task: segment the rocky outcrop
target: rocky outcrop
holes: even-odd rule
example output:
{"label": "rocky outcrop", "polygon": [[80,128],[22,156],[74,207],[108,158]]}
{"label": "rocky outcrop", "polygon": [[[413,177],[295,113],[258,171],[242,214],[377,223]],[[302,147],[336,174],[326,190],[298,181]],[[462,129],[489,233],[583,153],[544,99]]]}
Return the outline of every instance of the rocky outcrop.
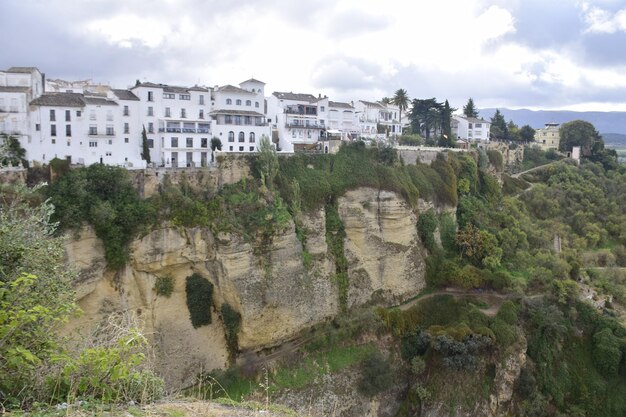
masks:
{"label": "rocky outcrop", "polygon": [[[302,216],[301,223],[308,233],[304,244],[298,240],[293,225],[273,237],[272,243],[262,248],[236,234],[214,234],[207,228],[176,228],[164,225],[131,243],[129,263],[120,271],[107,270],[102,245],[89,228],[69,237],[67,245],[68,261],[79,273],[76,288],[83,315],[69,324],[67,331],[90,332],[111,313],[122,312],[136,315],[143,324],[145,333],[152,337],[156,350],[156,364],[171,388],[190,384],[199,371],[225,367],[228,357],[219,307],[226,302],[242,314],[239,342],[241,350],[255,350],[280,344],[303,330],[339,313],[338,290],[333,279],[335,268],[326,244],[324,210],[319,210]],[[415,217],[402,198],[392,193],[368,189],[360,189],[347,193],[339,202],[339,211],[346,230],[345,250],[349,265],[349,306],[355,306],[372,301],[390,303],[412,296],[424,286],[423,249],[415,230]],[[185,279],[195,271],[214,283],[212,324],[196,328],[192,327],[186,302]],[[172,276],[174,289],[170,297],[158,296],[154,289],[157,277]],[[304,262],[304,251],[310,261]]]}
{"label": "rocky outcrop", "polygon": [[349,306],[361,305],[371,301],[375,302],[396,303],[415,294],[424,287],[424,254],[416,227],[416,217],[408,205],[394,193],[367,188],[361,188],[346,193],[338,202],[339,212],[346,230],[345,252],[348,263],[348,272],[350,284],[348,296]]}

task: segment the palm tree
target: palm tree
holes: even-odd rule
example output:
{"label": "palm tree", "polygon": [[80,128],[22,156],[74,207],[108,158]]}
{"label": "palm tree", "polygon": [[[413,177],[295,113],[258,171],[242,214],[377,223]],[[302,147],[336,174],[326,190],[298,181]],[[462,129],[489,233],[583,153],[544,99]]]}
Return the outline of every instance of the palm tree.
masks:
{"label": "palm tree", "polygon": [[402,118],[402,111],[407,110],[409,101],[408,95],[406,90],[402,89],[398,89],[395,93],[392,100],[393,104],[399,106],[399,121],[401,126]]}

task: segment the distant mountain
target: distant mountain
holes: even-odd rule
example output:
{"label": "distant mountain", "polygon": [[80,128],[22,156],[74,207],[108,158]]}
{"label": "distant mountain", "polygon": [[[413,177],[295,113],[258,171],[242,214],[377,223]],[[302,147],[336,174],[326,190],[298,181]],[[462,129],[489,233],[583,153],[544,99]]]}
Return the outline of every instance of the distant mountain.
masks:
{"label": "distant mountain", "polygon": [[626,134],[610,133],[600,133],[606,145],[611,147],[626,148]]}
{"label": "distant mountain", "polygon": [[[564,111],[559,110],[551,111],[543,110],[535,111],[524,109],[514,110],[501,108],[500,111],[504,116],[507,121],[512,120],[520,127],[527,124],[536,129],[542,127],[547,123],[553,122],[560,123],[581,119],[592,123],[599,132],[609,132],[619,134],[626,134],[626,112],[586,112]],[[480,116],[488,120],[494,115],[496,109],[492,108],[480,109]]]}

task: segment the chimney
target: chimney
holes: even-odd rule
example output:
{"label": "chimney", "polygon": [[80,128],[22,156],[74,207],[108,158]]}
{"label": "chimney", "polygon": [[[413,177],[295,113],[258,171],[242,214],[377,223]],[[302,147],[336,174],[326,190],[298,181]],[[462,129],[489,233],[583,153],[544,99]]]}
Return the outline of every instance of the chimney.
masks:
{"label": "chimney", "polygon": [[321,99],[321,93],[318,93],[318,99]]}
{"label": "chimney", "polygon": [[140,80],[138,79],[136,79],[136,83],[135,86],[141,85],[140,84]]}

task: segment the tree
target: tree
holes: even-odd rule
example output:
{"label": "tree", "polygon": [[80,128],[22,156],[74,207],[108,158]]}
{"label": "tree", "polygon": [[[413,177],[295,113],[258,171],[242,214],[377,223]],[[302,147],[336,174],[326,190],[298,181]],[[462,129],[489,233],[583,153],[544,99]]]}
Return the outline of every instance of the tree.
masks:
{"label": "tree", "polygon": [[437,129],[441,127],[441,112],[443,108],[443,104],[436,101],[436,98],[432,98],[428,99],[414,99],[409,117],[411,120],[411,127],[414,132],[425,133],[426,140],[430,139],[431,132],[436,133]]}
{"label": "tree", "polygon": [[457,109],[452,109],[449,104],[447,98],[444,103],[443,107],[441,111],[441,124],[442,136],[445,140],[443,144],[444,146],[449,147],[453,144],[452,132],[451,127],[451,120],[452,112]]}
{"label": "tree", "polygon": [[465,117],[472,118],[478,118],[479,114],[475,106],[473,99],[470,97],[468,100],[467,104],[463,107],[463,113]]}
{"label": "tree", "polygon": [[277,155],[269,139],[266,135],[263,135],[261,139],[259,147],[260,151],[258,159],[259,163],[259,169],[264,185],[268,188],[273,188],[273,183],[278,171],[279,164]]}
{"label": "tree", "polygon": [[4,133],[0,134],[0,167],[5,166],[18,166],[21,164],[26,166],[25,156],[26,152],[21,146],[17,137]]}
{"label": "tree", "polygon": [[530,142],[534,140],[535,132],[535,131],[532,127],[528,125],[523,125],[519,130],[519,135],[521,140],[525,142]]}
{"label": "tree", "polygon": [[491,123],[490,134],[493,139],[509,139],[508,128],[504,117],[499,110],[500,109],[496,109],[496,113],[494,115],[491,119]]}
{"label": "tree", "polygon": [[409,97],[408,99],[407,91],[403,89],[398,89],[395,93],[393,98],[392,100],[393,104],[399,107],[399,120],[401,124],[402,118],[402,112],[405,111],[408,107]]}
{"label": "tree", "polygon": [[568,122],[560,126],[560,137],[559,150],[565,152],[571,151],[573,147],[580,146],[583,155],[588,156],[592,154],[592,150],[596,142],[601,142],[602,140],[599,134],[593,125],[587,121],[579,120]]}
{"label": "tree", "polygon": [[212,163],[214,160],[214,152],[217,150],[221,151],[222,149],[222,144],[220,139],[216,137],[213,137],[211,140],[211,151],[212,149],[211,158]]}
{"label": "tree", "polygon": [[149,146],[148,142],[147,133],[145,127],[146,126],[143,126],[142,135],[142,149],[141,158],[147,162],[147,164],[151,164],[151,159]]}
{"label": "tree", "polygon": [[54,235],[56,225],[49,220],[54,208],[48,201],[35,205],[31,204],[36,197],[36,192],[32,193],[23,188],[1,187],[0,192],[0,390],[6,396],[15,397],[31,390],[38,366],[58,352],[60,340],[53,329],[66,320],[76,308],[71,284],[75,276],[64,264],[65,255],[63,239]]}
{"label": "tree", "polygon": [[381,103],[386,104],[391,104],[393,100],[392,98],[388,97],[384,97],[381,99]]}

